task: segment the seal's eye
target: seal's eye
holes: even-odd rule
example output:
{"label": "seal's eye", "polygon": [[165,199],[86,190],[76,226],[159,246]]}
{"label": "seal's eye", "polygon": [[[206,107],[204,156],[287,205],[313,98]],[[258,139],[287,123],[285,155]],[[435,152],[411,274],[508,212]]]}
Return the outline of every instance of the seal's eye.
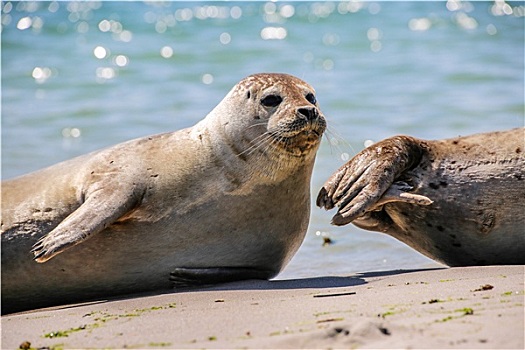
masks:
{"label": "seal's eye", "polygon": [[261,104],[267,107],[275,107],[279,105],[282,101],[282,97],[278,95],[268,95],[261,100]]}
{"label": "seal's eye", "polygon": [[315,105],[317,102],[315,95],[311,93],[308,93],[305,97],[309,102]]}

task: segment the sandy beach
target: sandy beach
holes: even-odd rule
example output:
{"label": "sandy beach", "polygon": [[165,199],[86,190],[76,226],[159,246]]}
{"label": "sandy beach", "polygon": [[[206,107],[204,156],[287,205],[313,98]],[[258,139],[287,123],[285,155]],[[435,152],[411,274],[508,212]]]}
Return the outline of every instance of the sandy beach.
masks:
{"label": "sandy beach", "polygon": [[34,348],[59,349],[84,348],[168,348],[308,348],[318,349],[355,348],[442,348],[524,349],[524,266],[491,266],[484,267],[450,268],[409,271],[405,270],[362,273],[349,276],[323,277],[293,280],[253,281],[238,282],[194,290],[177,291],[156,295],[144,295],[2,316],[2,349]]}

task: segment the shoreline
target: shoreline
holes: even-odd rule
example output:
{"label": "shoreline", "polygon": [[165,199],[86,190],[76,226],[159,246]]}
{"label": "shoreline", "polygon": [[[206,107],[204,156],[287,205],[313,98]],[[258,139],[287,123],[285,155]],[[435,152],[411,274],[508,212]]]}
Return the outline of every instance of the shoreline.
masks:
{"label": "shoreline", "polygon": [[91,348],[161,348],[168,349],[191,348],[405,348],[524,348],[524,265],[387,271],[359,273],[348,276],[330,276],[292,280],[244,281],[197,289],[52,308],[2,316],[2,349],[16,349],[26,341],[33,348],[48,347],[52,349]]}

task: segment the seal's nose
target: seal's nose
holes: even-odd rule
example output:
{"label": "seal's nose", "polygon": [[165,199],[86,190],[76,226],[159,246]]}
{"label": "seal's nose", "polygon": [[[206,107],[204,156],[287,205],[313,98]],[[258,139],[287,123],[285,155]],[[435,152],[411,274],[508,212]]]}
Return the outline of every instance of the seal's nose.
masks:
{"label": "seal's nose", "polygon": [[311,121],[318,119],[319,115],[318,111],[316,107],[303,107],[298,109],[298,113],[302,116],[306,118],[306,120]]}

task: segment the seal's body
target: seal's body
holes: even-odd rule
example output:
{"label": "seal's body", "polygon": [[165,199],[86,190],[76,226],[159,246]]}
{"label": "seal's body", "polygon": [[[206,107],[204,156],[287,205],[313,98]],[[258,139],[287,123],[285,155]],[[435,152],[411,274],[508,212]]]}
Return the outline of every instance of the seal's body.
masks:
{"label": "seal's body", "polygon": [[507,131],[487,133],[444,140],[428,141],[406,136],[396,136],[377,143],[362,151],[331,176],[319,193],[317,204],[328,209],[338,206],[339,210],[332,220],[335,225],[344,225],[350,222],[363,229],[387,233],[429,257],[450,266],[506,264],[525,264],[525,128]]}
{"label": "seal's body", "polygon": [[281,270],[300,246],[306,232],[309,218],[309,184],[316,151],[325,127],[325,119],[317,108],[313,89],[306,83],[292,76],[277,74],[258,74],[242,80],[206,118],[191,128],[130,141],[96,152],[2,183],[2,313],[136,292],[167,289],[175,282],[182,285],[208,283],[254,278],[270,278]]}

